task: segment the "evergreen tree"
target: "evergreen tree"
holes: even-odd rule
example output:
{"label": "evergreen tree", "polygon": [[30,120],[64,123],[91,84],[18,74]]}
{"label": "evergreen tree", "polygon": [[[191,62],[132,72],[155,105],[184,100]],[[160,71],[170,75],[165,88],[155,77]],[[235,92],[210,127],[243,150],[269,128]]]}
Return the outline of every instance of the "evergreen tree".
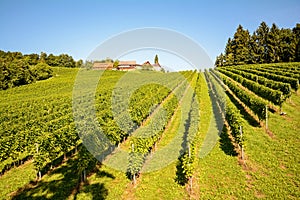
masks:
{"label": "evergreen tree", "polygon": [[258,54],[260,55],[259,58],[258,62],[261,63],[267,63],[271,60],[269,58],[268,39],[269,29],[268,25],[264,22],[263,21],[255,32],[256,34],[256,40],[258,47]]}
{"label": "evergreen tree", "polygon": [[300,61],[300,24],[296,24],[296,26],[292,29],[279,29],[275,23],[273,23],[271,28],[263,21],[252,35],[250,35],[248,30],[244,30],[242,26],[239,25],[232,39],[230,37],[228,40],[225,49],[225,53],[220,55],[216,57],[215,66],[222,66],[244,64],[287,62]]}
{"label": "evergreen tree", "polygon": [[295,38],[293,33],[291,29],[281,29],[280,32],[280,55],[281,59],[279,59],[283,62],[290,62],[295,60],[296,44]]}
{"label": "evergreen tree", "polygon": [[222,52],[220,55],[216,57],[215,66],[223,66],[224,64],[224,56]]}
{"label": "evergreen tree", "polygon": [[154,62],[156,64],[160,63],[158,61],[158,55],[156,53],[155,57]]}
{"label": "evergreen tree", "polygon": [[119,65],[119,60],[115,60],[113,64],[113,68],[117,68]]}
{"label": "evergreen tree", "polygon": [[269,33],[268,35],[267,42],[268,54],[269,62],[273,63],[280,62],[280,29],[273,23]]}
{"label": "evergreen tree", "polygon": [[233,44],[231,38],[229,38],[226,45],[225,50],[225,61],[224,65],[233,65],[234,63],[234,53],[232,48]]}
{"label": "evergreen tree", "polygon": [[295,56],[294,61],[300,62],[300,25],[298,22],[294,28],[293,27],[293,32],[295,39]]}
{"label": "evergreen tree", "polygon": [[244,30],[242,26],[240,25],[239,25],[234,35],[234,38],[233,38],[231,47],[233,52],[234,58],[234,64],[244,64],[249,63],[250,59],[249,52],[249,47],[250,35],[248,30]]}
{"label": "evergreen tree", "polygon": [[249,51],[249,64],[254,64],[259,62],[259,50],[257,40],[257,36],[255,32],[250,36],[250,40],[248,45]]}

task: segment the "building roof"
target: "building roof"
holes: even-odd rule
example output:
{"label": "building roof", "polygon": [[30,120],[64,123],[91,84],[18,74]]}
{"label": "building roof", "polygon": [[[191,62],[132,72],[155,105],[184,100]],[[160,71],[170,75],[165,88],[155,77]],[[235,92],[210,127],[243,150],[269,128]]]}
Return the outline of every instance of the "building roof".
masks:
{"label": "building roof", "polygon": [[136,65],[136,61],[119,61],[119,65]]}
{"label": "building roof", "polygon": [[93,65],[93,69],[105,69],[109,68],[109,69],[113,67],[113,63],[106,63],[94,62]]}
{"label": "building roof", "polygon": [[151,63],[148,61],[147,61],[143,63],[143,65],[147,65],[151,66]]}

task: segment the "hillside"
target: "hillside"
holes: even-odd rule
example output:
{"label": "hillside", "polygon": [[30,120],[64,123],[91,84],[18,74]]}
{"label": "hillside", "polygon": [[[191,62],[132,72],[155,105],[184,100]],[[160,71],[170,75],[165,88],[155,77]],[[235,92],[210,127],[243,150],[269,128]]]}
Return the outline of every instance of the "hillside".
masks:
{"label": "hillside", "polygon": [[[298,90],[300,73],[300,63],[286,64],[275,64],[234,66],[221,68],[202,73],[190,71],[169,73],[157,73],[153,72],[129,73],[114,71],[81,71],[78,76],[79,69],[53,68],[53,78],[0,92],[0,169],[2,173],[0,180],[0,199],[193,199],[295,199],[300,198],[299,188],[300,180],[298,175],[300,158],[297,153],[300,149],[299,141],[300,121],[300,95]],[[88,138],[96,139],[93,126],[94,121],[98,122],[109,142],[109,156],[99,151],[106,151],[106,147],[96,145],[89,149],[93,154],[103,156],[100,163],[83,147]],[[220,109],[221,105],[226,105],[224,115],[227,122],[220,130]],[[225,88],[226,95],[220,93],[221,87]],[[243,137],[238,134],[242,125]],[[77,131],[82,131],[80,140]],[[90,104],[95,98],[95,105]],[[38,181],[37,174],[42,176]]]}

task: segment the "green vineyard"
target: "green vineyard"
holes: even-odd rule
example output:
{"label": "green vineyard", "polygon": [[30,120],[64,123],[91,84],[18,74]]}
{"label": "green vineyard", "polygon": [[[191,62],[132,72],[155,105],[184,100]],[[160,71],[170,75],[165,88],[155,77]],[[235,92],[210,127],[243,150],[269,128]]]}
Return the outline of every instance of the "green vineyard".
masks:
{"label": "green vineyard", "polygon": [[204,71],[160,72],[138,70],[133,72],[90,70],[78,68],[51,67],[54,76],[45,80],[0,91],[0,199],[255,199],[259,198],[274,199],[296,199],[300,197],[299,157],[300,105],[299,83],[300,79],[300,63],[279,63],[275,64],[259,64],[218,67]]}

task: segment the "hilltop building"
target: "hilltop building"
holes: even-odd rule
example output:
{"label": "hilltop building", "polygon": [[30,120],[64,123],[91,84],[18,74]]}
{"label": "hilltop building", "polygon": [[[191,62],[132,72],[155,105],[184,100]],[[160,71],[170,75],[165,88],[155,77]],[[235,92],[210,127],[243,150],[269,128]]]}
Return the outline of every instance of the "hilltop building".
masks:
{"label": "hilltop building", "polygon": [[110,70],[129,71],[140,70],[159,71],[163,71],[162,67],[161,66],[158,62],[154,64],[152,64],[148,61],[147,61],[142,64],[137,64],[136,61],[119,61],[119,63],[117,67],[115,68],[113,67],[113,63],[109,62],[101,62],[95,61],[93,64],[93,68],[91,69],[98,70]]}

